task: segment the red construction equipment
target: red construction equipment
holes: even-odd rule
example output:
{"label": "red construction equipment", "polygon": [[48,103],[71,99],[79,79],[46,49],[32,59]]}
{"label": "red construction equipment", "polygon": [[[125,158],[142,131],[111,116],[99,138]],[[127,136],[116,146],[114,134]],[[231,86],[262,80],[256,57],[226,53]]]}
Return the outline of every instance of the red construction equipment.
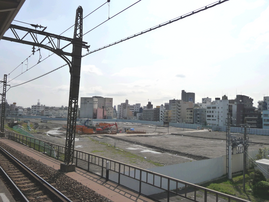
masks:
{"label": "red construction equipment", "polygon": [[[100,123],[96,124],[96,132],[99,133],[117,133],[118,131],[118,127],[117,123],[109,124],[111,123]],[[113,125],[114,126],[116,127],[116,130],[112,130]]]}

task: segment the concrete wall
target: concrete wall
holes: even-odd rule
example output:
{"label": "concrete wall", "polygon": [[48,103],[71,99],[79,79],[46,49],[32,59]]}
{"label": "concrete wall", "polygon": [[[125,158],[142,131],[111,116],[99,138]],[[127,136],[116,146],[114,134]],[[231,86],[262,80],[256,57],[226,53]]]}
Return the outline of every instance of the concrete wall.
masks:
{"label": "concrete wall", "polygon": [[[249,134],[260,135],[264,135],[269,136],[269,129],[252,128],[249,128],[247,132]],[[231,132],[234,133],[243,133],[243,129],[240,127],[231,127]],[[221,126],[223,127],[217,126],[219,127],[213,127],[212,129],[216,131],[221,131],[225,132],[226,130],[226,126]]]}
{"label": "concrete wall", "polygon": [[[226,174],[226,156],[222,156],[217,158],[198,161],[189,162],[161,167],[155,167],[148,170],[181,180],[195,184],[199,184],[214,180]],[[243,170],[243,154],[237,154],[232,156],[232,167],[233,173],[238,172]],[[121,184],[134,190],[138,191],[139,187],[139,182],[136,180],[125,176],[121,176],[121,181],[120,179]],[[142,183],[142,193],[149,195],[164,192],[161,189]],[[118,174],[114,173],[111,173],[110,178],[113,181],[118,182]],[[259,151],[251,151],[247,153],[254,159],[258,152]],[[166,189],[167,187],[167,180],[162,180],[162,187]],[[155,183],[159,185],[160,183],[160,178],[155,176]],[[175,189],[176,187],[175,183],[170,183],[170,189]],[[140,171],[136,170],[136,179],[139,179],[140,175]],[[150,183],[153,183],[153,176],[149,175],[148,179]],[[142,179],[145,180],[146,178],[146,174],[142,172]],[[134,177],[134,171],[130,173]],[[181,185],[183,188],[184,184]]]}

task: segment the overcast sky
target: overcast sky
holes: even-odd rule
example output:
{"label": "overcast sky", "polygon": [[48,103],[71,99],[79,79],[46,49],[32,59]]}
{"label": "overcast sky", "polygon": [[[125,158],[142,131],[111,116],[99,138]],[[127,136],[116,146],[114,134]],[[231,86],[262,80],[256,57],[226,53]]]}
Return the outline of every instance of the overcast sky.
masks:
{"label": "overcast sky", "polygon": [[[82,59],[80,90],[79,97],[101,96],[113,98],[113,105],[117,105],[128,99],[130,104],[140,103],[145,106],[149,100],[156,106],[164,103],[171,99],[181,99],[181,90],[195,93],[197,102],[201,102],[202,97],[220,97],[225,94],[231,99],[235,98],[236,94],[242,94],[252,97],[256,106],[258,101],[269,95],[269,72],[268,68],[269,62],[269,1],[263,0],[231,0],[222,4],[138,37],[89,55]],[[214,0],[142,0],[134,6],[84,36],[83,41],[88,42],[91,51],[109,44],[184,14],[213,2]],[[59,34],[69,27],[74,24],[76,9],[80,4],[83,8],[84,16],[105,2],[100,0],[91,1],[85,0],[68,1],[60,0],[26,0],[15,19],[29,23],[47,26],[46,32]],[[11,88],[7,94],[7,101],[11,103],[15,102],[20,106],[27,107],[37,103],[38,99],[47,106],[68,106],[70,76],[68,65],[61,69],[40,79],[18,87]],[[31,53],[32,46],[0,40],[0,76],[1,80],[4,74],[9,74],[16,66],[21,65],[8,76],[8,81],[30,68],[38,62],[40,56],[37,52],[26,61],[22,63]],[[107,4],[93,14],[84,19],[84,33],[128,6],[136,2],[135,0],[111,0],[109,7]],[[11,87],[43,74],[66,63],[59,57],[55,54],[10,82]],[[51,54],[48,50],[41,49],[41,55],[42,59]],[[62,35],[73,38],[73,28]],[[26,24],[12,22],[18,25],[32,27]],[[6,32],[5,36],[10,36],[10,32]],[[83,54],[88,53],[84,49]],[[71,51],[67,47],[66,51]]]}

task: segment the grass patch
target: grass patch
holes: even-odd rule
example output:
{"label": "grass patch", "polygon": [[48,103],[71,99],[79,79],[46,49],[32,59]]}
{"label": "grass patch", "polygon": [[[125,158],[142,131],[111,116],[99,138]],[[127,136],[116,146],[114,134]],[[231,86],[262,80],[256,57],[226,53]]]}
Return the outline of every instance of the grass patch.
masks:
{"label": "grass patch", "polygon": [[113,145],[103,142],[96,140],[90,137],[89,138],[90,140],[98,144],[105,145],[109,152],[116,155],[122,156],[128,159],[130,164],[135,164],[139,162],[147,162],[156,166],[163,166],[163,164],[160,164],[160,163],[145,159],[142,157],[132,153],[119,148],[113,146]]}
{"label": "grass patch", "polygon": [[227,179],[227,178],[215,181],[215,182],[210,183],[203,185],[206,186],[208,188],[224,193],[231,195],[248,200],[252,201],[253,202],[269,202],[269,196],[258,196],[254,194],[253,193],[249,175],[246,174],[245,177],[245,193],[243,190],[243,175],[239,175],[235,177],[232,178],[232,180]]}
{"label": "grass patch", "polygon": [[90,152],[92,153],[96,153],[103,152],[105,151],[98,150],[94,150],[92,151]]}

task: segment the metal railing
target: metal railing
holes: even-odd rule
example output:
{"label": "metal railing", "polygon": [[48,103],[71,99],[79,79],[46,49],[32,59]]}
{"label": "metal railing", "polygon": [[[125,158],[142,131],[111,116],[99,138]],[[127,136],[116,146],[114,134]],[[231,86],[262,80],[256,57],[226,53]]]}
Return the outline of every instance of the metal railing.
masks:
{"label": "metal railing", "polygon": [[[181,180],[134,166],[125,163],[89,153],[77,150],[75,150],[74,153],[73,163],[77,167],[89,172],[95,173],[101,177],[114,182],[120,185],[125,186],[139,193],[152,198],[153,194],[149,196],[149,190],[156,189],[152,192],[159,193],[166,193],[166,200],[169,202],[170,198],[179,196],[190,200],[191,201],[208,201],[209,197],[211,202],[213,200],[217,202],[222,198],[228,201],[236,201],[245,202],[249,201],[219,192],[194,184]],[[25,145],[58,160],[64,161],[64,156],[65,150],[64,146],[59,145],[49,142],[8,131],[6,131],[6,138]],[[154,200],[159,201],[156,198]]]}

